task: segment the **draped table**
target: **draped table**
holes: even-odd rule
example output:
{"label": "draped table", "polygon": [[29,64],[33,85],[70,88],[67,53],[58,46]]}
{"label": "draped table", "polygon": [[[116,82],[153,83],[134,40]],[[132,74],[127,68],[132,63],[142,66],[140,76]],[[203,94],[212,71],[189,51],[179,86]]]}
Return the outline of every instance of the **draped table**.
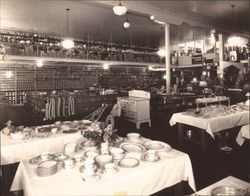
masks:
{"label": "draped table", "polygon": [[239,179],[232,176],[229,176],[225,178],[199,191],[194,194],[193,195],[193,196],[206,195],[211,195],[212,190],[215,188],[222,186],[233,187],[231,188],[241,189],[245,190],[250,191],[250,184],[244,181]]}
{"label": "draped table", "polygon": [[59,133],[52,135],[48,137],[40,138],[31,138],[24,140],[17,141],[12,139],[10,136],[7,136],[1,133],[1,165],[5,165],[14,163],[18,162],[38,156],[43,152],[47,152],[54,153],[63,151],[64,145],[68,143],[75,142],[73,143],[78,142],[83,139],[82,135],[81,134],[79,130],[78,132],[69,134]]}
{"label": "draped table", "polygon": [[188,112],[174,113],[169,122],[171,126],[172,126],[178,123],[179,144],[181,148],[182,146],[183,148],[183,143],[185,139],[189,140],[193,139],[187,137],[187,133],[183,125],[187,125],[199,128],[201,130],[201,134],[200,141],[197,142],[201,145],[201,146],[203,154],[206,154],[207,148],[206,144],[207,144],[206,136],[205,133],[208,133],[213,139],[214,137],[214,133],[224,130],[240,126],[249,124],[249,111],[237,111],[237,112],[229,114],[223,116],[219,116],[208,118],[204,118],[200,116],[193,116]]}
{"label": "draped table", "polygon": [[243,126],[242,127],[239,132],[237,136],[236,141],[240,146],[243,145],[244,142],[247,138],[249,141],[250,137],[250,129],[249,124]]}
{"label": "draped table", "polygon": [[57,173],[48,177],[39,177],[36,172],[37,165],[30,165],[29,160],[23,161],[22,160],[19,166],[10,191],[24,189],[24,195],[32,195],[36,196],[43,195],[48,195],[52,196],[61,195],[118,195],[149,195],[179,183],[183,181],[187,181],[190,187],[195,191],[196,189],[193,174],[191,162],[188,155],[182,152],[173,149],[169,152],[160,152],[160,160],[157,162],[147,162],[141,161],[139,166],[132,168],[124,168],[117,166],[118,172],[111,176],[107,176],[102,173],[99,173],[100,179],[96,181],[83,181],[78,165],[71,169],[59,168]]}

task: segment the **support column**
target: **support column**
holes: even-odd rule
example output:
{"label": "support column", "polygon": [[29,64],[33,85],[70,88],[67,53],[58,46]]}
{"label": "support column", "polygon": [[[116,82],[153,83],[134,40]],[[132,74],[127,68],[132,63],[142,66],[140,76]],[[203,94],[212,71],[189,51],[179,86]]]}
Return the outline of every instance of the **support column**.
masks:
{"label": "support column", "polygon": [[224,55],[224,46],[223,35],[221,34],[218,35],[219,41],[219,67],[217,67],[217,74],[220,74],[221,79],[223,76],[223,63],[222,63]]}
{"label": "support column", "polygon": [[166,76],[166,92],[169,93],[170,93],[171,85],[171,77],[170,72],[171,74],[170,63],[170,24],[165,24],[165,60]]}

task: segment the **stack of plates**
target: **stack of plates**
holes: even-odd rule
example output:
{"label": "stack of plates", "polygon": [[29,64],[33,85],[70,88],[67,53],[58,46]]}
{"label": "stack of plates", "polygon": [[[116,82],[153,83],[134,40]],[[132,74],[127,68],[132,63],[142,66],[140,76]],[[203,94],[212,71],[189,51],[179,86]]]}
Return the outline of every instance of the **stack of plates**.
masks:
{"label": "stack of plates", "polygon": [[38,165],[37,172],[38,176],[42,177],[46,176],[50,176],[56,173],[57,171],[57,162],[53,160],[48,161],[42,162]]}

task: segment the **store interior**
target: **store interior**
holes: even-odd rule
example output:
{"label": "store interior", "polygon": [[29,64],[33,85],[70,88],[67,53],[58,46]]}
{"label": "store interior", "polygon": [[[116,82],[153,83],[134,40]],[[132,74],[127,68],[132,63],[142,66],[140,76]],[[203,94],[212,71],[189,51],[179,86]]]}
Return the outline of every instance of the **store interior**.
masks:
{"label": "store interior", "polygon": [[[188,154],[190,158],[197,190],[200,190],[228,176],[233,176],[249,183],[250,175],[249,138],[240,146],[235,139],[244,124],[215,132],[213,138],[206,134],[209,150],[204,154],[194,133],[199,129],[194,126],[189,127],[193,136],[188,136],[184,146],[180,146],[180,134],[178,125],[170,126],[170,120],[174,113],[200,111],[203,106],[212,108],[215,103],[198,105],[200,99],[221,99],[218,109],[222,105],[229,108],[234,105],[249,111],[250,76],[249,71],[250,48],[249,35],[250,13],[250,1],[191,1],[187,0],[173,1],[141,1],[119,0],[107,1],[73,0],[1,0],[0,5],[0,128],[4,130],[9,121],[17,129],[21,127],[33,127],[53,124],[57,122],[80,121],[104,105],[108,105],[98,120],[104,122],[109,114],[114,110],[113,106],[122,103],[122,98],[130,96],[135,91],[149,93],[148,117],[141,121],[135,119],[123,107],[120,114],[115,121],[115,127],[119,136],[124,137],[129,133],[138,133],[144,137],[167,143],[173,148]],[[18,162],[7,165],[1,165],[1,194],[6,195],[26,195],[23,191],[9,191],[18,167]],[[176,187],[172,185],[151,195],[176,195]],[[116,15],[113,8],[120,3],[128,8],[125,14]],[[183,194],[191,194],[195,191],[186,183],[182,186]],[[57,104],[54,112],[49,109]]]}

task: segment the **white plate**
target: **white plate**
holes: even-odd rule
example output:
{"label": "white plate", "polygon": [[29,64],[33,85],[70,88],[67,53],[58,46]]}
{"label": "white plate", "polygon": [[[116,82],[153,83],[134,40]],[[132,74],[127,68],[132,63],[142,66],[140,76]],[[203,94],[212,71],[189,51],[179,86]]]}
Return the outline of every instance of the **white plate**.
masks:
{"label": "white plate", "polygon": [[171,146],[163,142],[159,141],[147,141],[149,142],[145,142],[144,145],[148,150],[154,150],[158,152],[163,152],[163,151],[167,152],[171,151],[172,147],[171,149]]}
{"label": "white plate", "polygon": [[130,153],[128,152],[133,152],[142,153],[146,150],[144,146],[140,144],[134,143],[125,142],[124,144],[123,142],[120,146],[120,149],[121,147],[124,151]]}
{"label": "white plate", "polygon": [[120,167],[125,167],[130,168],[137,167],[139,164],[139,160],[138,159],[130,158],[124,158],[120,160],[118,164]]}

